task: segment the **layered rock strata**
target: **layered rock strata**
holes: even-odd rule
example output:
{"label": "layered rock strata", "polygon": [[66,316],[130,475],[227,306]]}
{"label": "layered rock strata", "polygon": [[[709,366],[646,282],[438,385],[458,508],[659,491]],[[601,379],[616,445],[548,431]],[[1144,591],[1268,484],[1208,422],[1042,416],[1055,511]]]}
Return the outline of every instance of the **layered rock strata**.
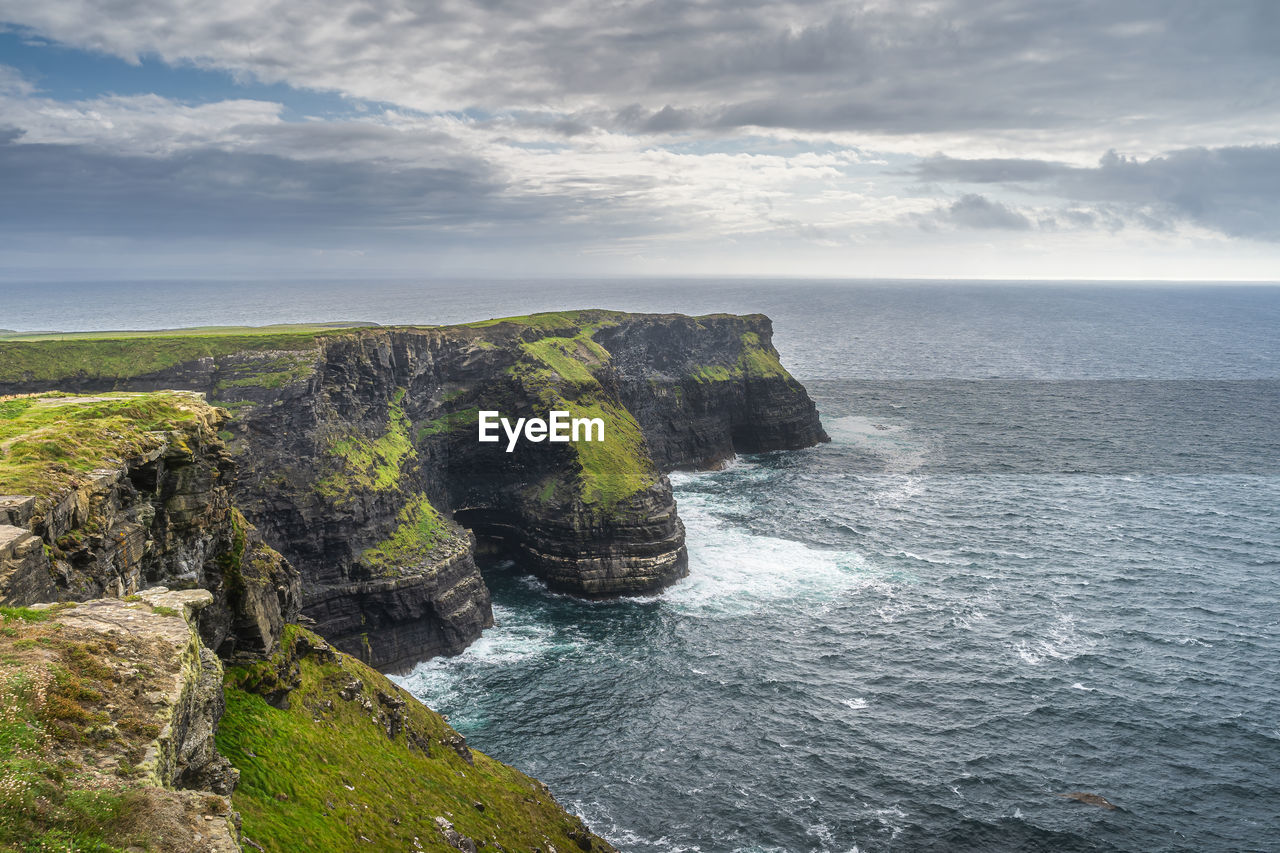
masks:
{"label": "layered rock strata", "polygon": [[[283,625],[298,616],[301,599],[300,575],[266,543],[232,505],[233,461],[217,433],[230,417],[192,394],[160,394],[139,398],[46,396],[12,402],[27,404],[20,416],[31,420],[31,431],[0,444],[13,479],[24,475],[33,495],[0,495],[0,605],[14,605],[128,596],[155,585],[209,589],[213,603],[201,610],[200,625],[206,644],[227,658],[259,656],[273,651]],[[139,404],[153,404],[174,420],[143,430],[134,419]],[[96,434],[102,454],[76,458],[84,429]],[[0,478],[0,489],[15,485]]]}

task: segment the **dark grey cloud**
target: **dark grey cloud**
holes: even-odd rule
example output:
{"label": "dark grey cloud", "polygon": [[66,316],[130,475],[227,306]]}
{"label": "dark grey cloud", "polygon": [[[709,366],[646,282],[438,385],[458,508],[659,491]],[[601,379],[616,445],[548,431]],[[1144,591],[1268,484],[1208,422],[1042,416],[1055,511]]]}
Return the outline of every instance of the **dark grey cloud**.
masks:
{"label": "dark grey cloud", "polygon": [[936,156],[919,161],[908,173],[922,181],[931,181],[973,183],[1016,183],[1044,181],[1067,172],[1071,168],[1061,164],[1042,160],[1009,158],[959,159],[942,156]]}
{"label": "dark grey cloud", "polygon": [[128,156],[79,145],[22,144],[11,138],[0,145],[0,182],[5,188],[6,203],[0,206],[0,222],[9,229],[62,231],[70,233],[235,236],[368,226],[391,227],[446,225],[495,217],[507,211],[488,202],[496,189],[489,174],[451,169],[380,169],[365,162],[301,161],[275,155],[234,153],[213,149],[188,150],[169,157]]}
{"label": "dark grey cloud", "polygon": [[929,214],[914,217],[918,224],[925,229],[932,229],[944,225],[966,229],[1003,230],[1021,231],[1032,229],[1032,221],[1022,213],[1006,205],[978,194],[965,194],[948,206],[941,207]]}
{"label": "dark grey cloud", "polygon": [[[1187,221],[1231,236],[1280,241],[1280,145],[1185,149],[1146,159],[1131,158],[1110,151],[1093,167],[1077,167],[1049,161],[1017,159],[982,159],[966,160],[940,157],[924,160],[909,172],[921,181],[935,183],[1003,185],[1012,190],[1107,207],[1109,222],[1114,223],[1116,212],[1125,212],[1144,227],[1163,229],[1178,221]],[[1101,213],[1076,210],[1061,214],[1071,224],[1092,224]]]}
{"label": "dark grey cloud", "polygon": [[409,166],[377,159],[303,159],[287,156],[206,148],[185,149],[168,156],[127,155],[87,145],[22,143],[16,131],[0,131],[0,182],[6,202],[0,206],[0,230],[7,233],[114,237],[240,239],[323,246],[336,239],[420,247],[496,239],[509,243],[571,241],[640,233],[657,226],[612,216],[589,197],[532,197],[511,194],[502,176],[484,161],[454,157],[448,167]]}

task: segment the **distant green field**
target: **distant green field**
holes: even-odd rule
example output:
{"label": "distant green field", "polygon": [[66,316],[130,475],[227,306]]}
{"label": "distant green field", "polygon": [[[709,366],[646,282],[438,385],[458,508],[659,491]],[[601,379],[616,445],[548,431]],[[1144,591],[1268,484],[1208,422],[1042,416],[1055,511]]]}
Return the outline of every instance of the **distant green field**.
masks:
{"label": "distant green field", "polygon": [[263,326],[203,326],[172,329],[144,330],[126,330],[75,332],[41,331],[31,332],[17,332],[9,330],[0,330],[0,341],[41,341],[62,340],[66,341],[163,337],[271,335],[297,333],[310,333],[376,326],[377,324],[359,321],[339,321],[339,322],[305,324],[279,324]]}
{"label": "distant green field", "polygon": [[216,358],[243,352],[296,352],[317,349],[319,338],[368,327],[372,324],[348,323],[297,324],[256,327],[201,327],[171,330],[118,331],[55,333],[28,333],[0,336],[0,382],[53,382],[74,377],[117,381],[145,375],[205,357]]}

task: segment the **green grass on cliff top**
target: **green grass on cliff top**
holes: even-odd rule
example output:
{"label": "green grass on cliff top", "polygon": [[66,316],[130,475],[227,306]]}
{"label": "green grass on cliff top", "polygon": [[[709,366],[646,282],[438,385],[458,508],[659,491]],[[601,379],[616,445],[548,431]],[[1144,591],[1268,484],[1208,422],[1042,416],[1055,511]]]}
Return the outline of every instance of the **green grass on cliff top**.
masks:
{"label": "green grass on cliff top", "polygon": [[70,332],[49,331],[0,333],[0,341],[54,341],[150,338],[235,335],[239,336],[272,335],[342,330],[369,327],[377,324],[357,321],[339,321],[330,323],[275,324],[264,326],[207,326],[152,330],[121,330]]}
{"label": "green grass on cliff top", "polygon": [[[572,441],[581,471],[575,483],[540,483],[536,493],[539,500],[554,501],[566,495],[565,485],[573,486],[582,503],[608,512],[655,483],[659,475],[649,455],[642,431],[630,412],[606,392],[595,372],[609,363],[610,353],[592,339],[595,332],[616,319],[611,312],[572,312],[582,324],[571,328],[573,336],[550,336],[520,343],[521,358],[511,369],[512,375],[547,410],[568,410],[571,418],[601,418],[605,425],[605,441]],[[558,332],[563,326],[554,321],[549,327]]]}
{"label": "green grass on cliff top", "polygon": [[63,395],[56,392],[38,395],[0,398],[0,493],[48,497],[68,486],[85,473],[155,448],[163,439],[157,433],[179,429],[196,421],[205,404],[189,394],[170,392]]}
{"label": "green grass on cliff top", "polygon": [[[563,811],[535,781],[508,766],[475,752],[471,766],[448,744],[458,736],[441,717],[392,685],[384,676],[344,653],[337,662],[321,662],[313,655],[300,659],[299,686],[289,694],[289,710],[274,709],[252,690],[264,681],[270,689],[282,655],[287,655],[303,630],[289,625],[276,661],[228,669],[225,684],[227,707],[217,733],[218,748],[242,774],[232,800],[243,819],[243,834],[267,851],[452,850],[433,822],[443,816],[463,835],[486,843],[486,849],[579,851],[568,833],[580,831],[581,821]],[[406,730],[389,738],[386,727],[387,708],[378,699],[379,693],[407,701],[403,711]],[[341,689],[358,679],[370,709],[340,695]],[[411,745],[407,732],[429,743],[429,755]],[[609,849],[595,840],[594,850]]]}
{"label": "green grass on cliff top", "polygon": [[150,332],[108,332],[7,336],[0,338],[0,382],[51,381],[74,377],[104,380],[120,380],[149,375],[187,362],[245,352],[314,350],[320,337],[349,332],[349,327],[317,325],[313,326],[224,327]]}

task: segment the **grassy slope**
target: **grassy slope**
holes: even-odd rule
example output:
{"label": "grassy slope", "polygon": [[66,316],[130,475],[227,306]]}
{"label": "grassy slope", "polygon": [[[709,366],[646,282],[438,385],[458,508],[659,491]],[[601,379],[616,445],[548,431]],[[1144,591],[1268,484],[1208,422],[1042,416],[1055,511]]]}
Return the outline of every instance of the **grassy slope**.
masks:
{"label": "grassy slope", "polygon": [[[292,625],[274,662],[229,669],[226,680],[227,710],[218,732],[218,747],[242,773],[232,801],[243,817],[243,833],[267,851],[322,850],[451,850],[434,824],[435,817],[445,817],[462,835],[487,842],[488,849],[578,851],[585,842],[598,851],[609,847],[584,833],[580,820],[564,812],[536,781],[477,752],[469,765],[451,745],[461,741],[443,719],[395,687],[383,676],[346,654],[327,661],[312,653],[297,660],[298,686],[289,693],[289,711],[270,706],[253,690],[272,690],[281,671],[288,671],[297,639],[303,635],[313,646],[319,639]],[[378,700],[378,692],[404,700],[405,729],[388,738],[385,706]],[[364,684],[360,695],[346,700],[339,693],[355,679]],[[413,744],[429,743],[429,755]],[[362,707],[360,696],[367,697],[371,708]]]}
{"label": "grassy slope", "polygon": [[187,394],[168,392],[136,394],[64,395],[55,393],[0,399],[0,493],[50,495],[73,483],[78,476],[110,462],[134,456],[158,445],[162,439],[157,432],[179,429],[195,422],[205,404]]}

